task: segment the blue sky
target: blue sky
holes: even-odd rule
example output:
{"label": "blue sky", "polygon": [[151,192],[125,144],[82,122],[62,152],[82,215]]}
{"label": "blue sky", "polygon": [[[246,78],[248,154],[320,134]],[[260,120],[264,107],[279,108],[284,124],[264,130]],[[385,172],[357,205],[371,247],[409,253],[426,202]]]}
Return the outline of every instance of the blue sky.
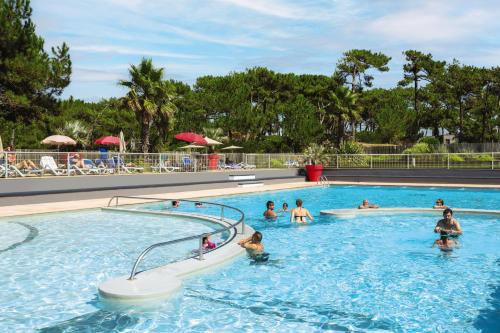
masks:
{"label": "blue sky", "polygon": [[46,48],[65,42],[69,43],[73,64],[72,82],[63,95],[93,101],[113,96],[122,96],[125,91],[117,85],[118,79],[127,79],[127,70],[130,64],[137,64],[143,56],[153,58],[154,64],[165,68],[166,77],[193,84],[197,77],[204,75],[224,75],[232,71],[240,71],[256,66],[264,66],[279,72],[309,73],[331,75],[342,53],[352,48],[365,48],[391,55],[390,72],[375,75],[375,86],[388,87],[395,85],[402,75],[403,50],[414,49],[432,53],[436,59],[451,61],[454,57],[466,64],[482,66],[500,66],[500,7],[497,0],[399,0],[299,0],[295,1],[275,0],[215,0],[211,1],[173,0],[32,0],[33,16],[38,32],[46,41]]}

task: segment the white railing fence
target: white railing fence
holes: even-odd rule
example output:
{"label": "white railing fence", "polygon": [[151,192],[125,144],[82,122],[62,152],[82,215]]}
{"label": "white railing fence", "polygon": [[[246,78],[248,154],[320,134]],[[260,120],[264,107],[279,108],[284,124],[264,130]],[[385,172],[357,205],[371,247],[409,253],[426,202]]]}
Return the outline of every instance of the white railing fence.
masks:
{"label": "white railing fence", "polygon": [[[306,160],[305,155],[295,154],[252,154],[240,153],[208,154],[177,152],[153,153],[146,154],[138,153],[96,152],[35,152],[17,151],[13,152],[3,151],[0,155],[0,177],[7,178],[35,176],[114,175],[141,173],[202,172],[207,171],[217,171],[241,169],[294,168],[303,167]],[[428,168],[451,169],[465,168],[488,169],[500,169],[500,152],[491,152],[487,153],[447,153],[425,154],[373,154],[345,155],[336,154],[328,155],[324,168],[405,169],[423,169]]]}

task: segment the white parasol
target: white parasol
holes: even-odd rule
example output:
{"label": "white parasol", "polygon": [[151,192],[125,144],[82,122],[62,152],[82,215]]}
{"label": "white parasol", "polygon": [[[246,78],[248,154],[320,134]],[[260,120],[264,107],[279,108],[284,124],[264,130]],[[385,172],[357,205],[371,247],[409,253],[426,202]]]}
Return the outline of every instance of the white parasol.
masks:
{"label": "white parasol", "polygon": [[56,145],[58,148],[62,145],[76,145],[76,141],[71,138],[67,136],[61,135],[53,135],[43,139],[41,143],[47,145]]}
{"label": "white parasol", "polygon": [[120,153],[125,153],[126,149],[126,145],[124,137],[123,131],[120,131],[120,136],[119,134],[120,139],[119,150]]}

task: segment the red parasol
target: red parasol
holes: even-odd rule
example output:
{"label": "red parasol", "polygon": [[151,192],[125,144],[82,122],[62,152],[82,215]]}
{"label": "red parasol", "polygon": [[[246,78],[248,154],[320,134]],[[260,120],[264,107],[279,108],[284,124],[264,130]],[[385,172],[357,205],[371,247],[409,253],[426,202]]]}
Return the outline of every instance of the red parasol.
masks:
{"label": "red parasol", "polygon": [[209,143],[205,140],[203,136],[195,133],[189,132],[183,132],[176,135],[175,136],[176,139],[184,141],[191,143],[205,144]]}
{"label": "red parasol", "polygon": [[95,141],[95,144],[102,145],[112,145],[119,146],[120,144],[120,138],[118,137],[110,136],[106,136],[100,138]]}

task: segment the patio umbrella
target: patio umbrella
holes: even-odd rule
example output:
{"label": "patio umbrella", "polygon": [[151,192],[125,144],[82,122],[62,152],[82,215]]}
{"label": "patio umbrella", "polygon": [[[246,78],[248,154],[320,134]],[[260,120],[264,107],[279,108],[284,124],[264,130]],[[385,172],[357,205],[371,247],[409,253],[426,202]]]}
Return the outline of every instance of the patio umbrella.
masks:
{"label": "patio umbrella", "polygon": [[0,154],[0,158],[3,158],[4,154],[3,154],[3,149],[4,151],[2,140],[0,135],[0,151],[1,152]]}
{"label": "patio umbrella", "polygon": [[203,136],[192,132],[183,132],[174,136],[176,139],[188,142],[190,143],[207,144],[207,142]]}
{"label": "patio umbrella", "polygon": [[220,142],[207,137],[204,137],[204,138],[207,143],[205,144],[210,146],[214,145],[220,145],[224,144]]}
{"label": "patio umbrella", "polygon": [[111,136],[105,136],[95,140],[95,144],[102,145],[112,145],[119,146],[120,144],[120,139],[119,137]]}
{"label": "patio umbrella", "polygon": [[126,143],[124,139],[124,136],[123,131],[120,131],[119,144],[119,152],[121,153],[125,153],[126,149]]}
{"label": "patio umbrella", "polygon": [[43,139],[41,143],[47,145],[55,145],[58,147],[58,151],[61,145],[76,145],[76,141],[69,137],[62,135],[53,135]]}
{"label": "patio umbrella", "polygon": [[232,146],[225,147],[220,149],[223,150],[230,150],[243,149],[243,147],[231,145]]}
{"label": "patio umbrella", "polygon": [[190,144],[182,147],[179,148],[184,149],[190,149],[205,148],[205,146],[198,145],[194,144]]}

